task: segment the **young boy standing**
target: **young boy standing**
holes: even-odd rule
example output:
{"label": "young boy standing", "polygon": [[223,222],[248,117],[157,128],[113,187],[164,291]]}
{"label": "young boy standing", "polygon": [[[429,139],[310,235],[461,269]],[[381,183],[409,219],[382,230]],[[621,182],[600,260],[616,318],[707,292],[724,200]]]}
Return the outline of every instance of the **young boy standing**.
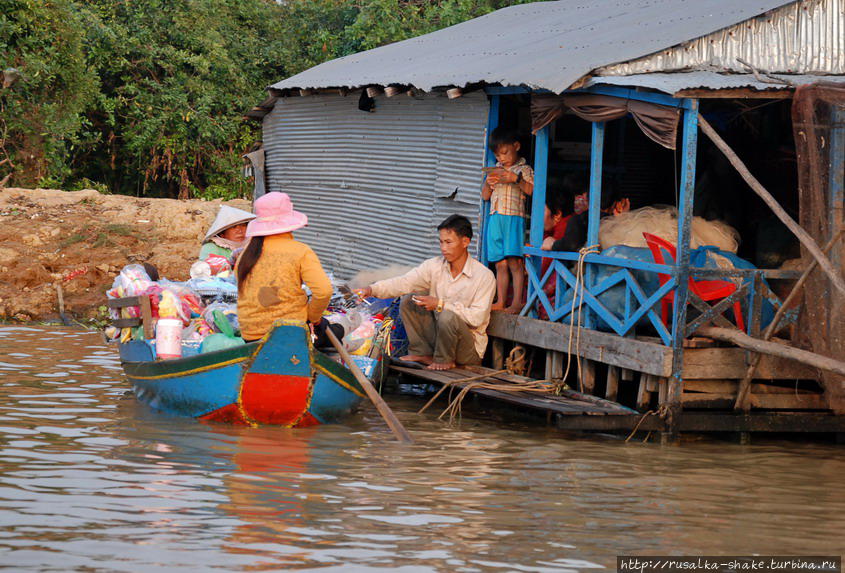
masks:
{"label": "young boy standing", "polygon": [[[488,174],[482,190],[482,199],[490,201],[490,212],[485,235],[488,260],[496,265],[497,299],[491,310],[503,310],[509,313],[518,313],[521,309],[524,290],[524,262],[522,256],[524,237],[525,198],[533,193],[533,170],[519,154],[520,144],[516,131],[497,127],[490,136],[489,146],[497,161],[496,168]],[[513,283],[513,297],[511,305],[506,308],[505,304],[511,279]]]}

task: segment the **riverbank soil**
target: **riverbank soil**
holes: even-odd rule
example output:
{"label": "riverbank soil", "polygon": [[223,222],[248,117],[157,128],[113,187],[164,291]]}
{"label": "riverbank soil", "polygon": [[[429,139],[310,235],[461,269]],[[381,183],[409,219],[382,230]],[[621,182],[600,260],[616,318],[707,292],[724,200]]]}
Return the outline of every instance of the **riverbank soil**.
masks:
{"label": "riverbank soil", "polygon": [[[0,190],[0,320],[30,321],[58,319],[58,286],[62,291],[66,313],[80,319],[97,318],[106,299],[105,294],[124,265],[135,262],[149,262],[159,269],[161,277],[179,281],[188,279],[189,268],[199,252],[200,243],[223,201],[157,199],[102,194],[94,190],[69,192],[60,190],[7,188]],[[250,201],[235,200],[224,204],[251,211]]]}

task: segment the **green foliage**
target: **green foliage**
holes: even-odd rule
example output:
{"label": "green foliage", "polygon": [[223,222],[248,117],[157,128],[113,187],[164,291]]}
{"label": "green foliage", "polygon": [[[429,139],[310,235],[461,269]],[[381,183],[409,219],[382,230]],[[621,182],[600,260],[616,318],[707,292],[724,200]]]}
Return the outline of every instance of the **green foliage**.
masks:
{"label": "green foliage", "polygon": [[0,163],[0,180],[13,167],[13,185],[45,184],[73,189],[90,187],[128,194],[177,197],[230,198],[249,195],[250,185],[240,174],[241,156],[261,136],[258,124],[242,120],[242,113],[265,98],[267,85],[324,61],[449,26],[521,0],[236,0],[0,0],[0,69],[16,67],[24,78],[10,88],[0,90]]}
{"label": "green foliage", "polygon": [[0,179],[12,167],[16,184],[34,185],[48,178],[62,179],[68,175],[67,152],[71,150],[85,121],[84,113],[96,96],[98,86],[96,73],[87,64],[81,31],[81,18],[74,4],[69,0],[0,0],[0,69],[17,68],[22,76],[14,85],[0,91],[0,161],[6,160]]}
{"label": "green foliage", "polygon": [[96,140],[108,144],[105,149],[97,145],[84,163],[95,166],[113,188],[140,189],[143,194],[160,194],[184,198],[202,193],[209,185],[228,189],[228,195],[246,195],[249,186],[239,175],[240,155],[256,136],[255,126],[242,121],[241,113],[263,98],[263,89],[283,72],[279,53],[279,7],[271,0],[195,0],[127,2],[120,0],[95,0],[89,3],[88,41],[92,58],[96,63],[102,84],[101,97],[90,115]]}

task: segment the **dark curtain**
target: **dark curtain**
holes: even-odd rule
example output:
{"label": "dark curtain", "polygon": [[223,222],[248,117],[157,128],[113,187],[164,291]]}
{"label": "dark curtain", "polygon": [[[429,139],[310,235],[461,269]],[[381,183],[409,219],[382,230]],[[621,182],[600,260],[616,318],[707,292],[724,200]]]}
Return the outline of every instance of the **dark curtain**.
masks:
{"label": "dark curtain", "polygon": [[574,95],[533,95],[531,105],[532,132],[536,132],[560,117],[568,110],[587,121],[602,122],[622,118],[630,112],[643,133],[658,144],[669,149],[675,149],[678,125],[680,116],[680,108],[676,108],[634,100],[601,95],[584,94]]}

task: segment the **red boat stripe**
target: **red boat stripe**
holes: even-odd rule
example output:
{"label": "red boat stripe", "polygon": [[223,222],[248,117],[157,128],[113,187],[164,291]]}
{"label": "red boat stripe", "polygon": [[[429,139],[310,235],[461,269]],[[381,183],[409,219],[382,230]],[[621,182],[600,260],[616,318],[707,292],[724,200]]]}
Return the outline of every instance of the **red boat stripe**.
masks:
{"label": "red boat stripe", "polygon": [[219,408],[199,417],[199,419],[203,420],[242,425],[248,425],[248,423],[243,417],[237,404],[229,404],[229,405]]}
{"label": "red boat stripe", "polygon": [[310,404],[312,381],[310,377],[272,374],[247,373],[244,379],[240,398],[242,407],[250,421],[265,424],[275,424],[289,426],[296,424],[306,412]]}

